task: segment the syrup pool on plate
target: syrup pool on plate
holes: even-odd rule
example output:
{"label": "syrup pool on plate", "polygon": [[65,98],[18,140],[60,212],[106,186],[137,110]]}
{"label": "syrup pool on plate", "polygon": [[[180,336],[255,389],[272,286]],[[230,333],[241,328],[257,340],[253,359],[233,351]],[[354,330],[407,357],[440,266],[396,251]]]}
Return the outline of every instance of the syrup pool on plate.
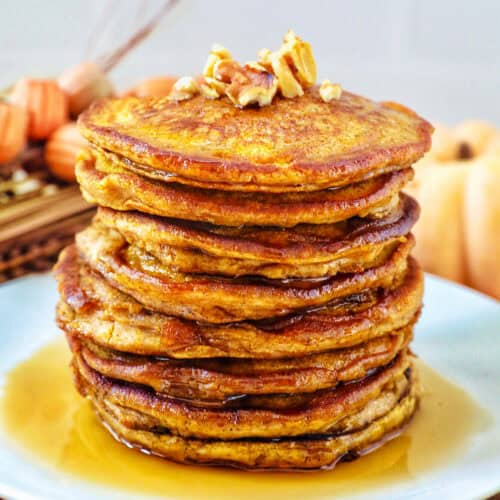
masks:
{"label": "syrup pool on plate", "polygon": [[472,435],[488,426],[490,418],[465,392],[445,379],[421,361],[417,363],[424,391],[420,409],[409,426],[403,434],[372,453],[352,462],[338,464],[334,470],[303,473],[246,472],[220,468],[180,465],[129,448],[114,440],[94,414],[89,402],[81,397],[73,386],[69,350],[61,338],[38,351],[29,359],[16,366],[7,377],[1,407],[1,420],[7,434],[20,448],[42,467],[50,467],[75,478],[141,494],[164,495],[177,499],[199,498],[220,500],[227,499],[316,499],[372,491],[378,487],[396,482],[409,481],[425,472],[445,465],[458,455]]}

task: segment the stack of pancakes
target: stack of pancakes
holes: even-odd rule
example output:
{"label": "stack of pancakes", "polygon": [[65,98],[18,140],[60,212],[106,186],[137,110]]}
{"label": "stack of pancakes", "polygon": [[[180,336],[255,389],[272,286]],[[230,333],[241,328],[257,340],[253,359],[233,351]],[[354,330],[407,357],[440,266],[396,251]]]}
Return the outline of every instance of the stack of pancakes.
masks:
{"label": "stack of pancakes", "polygon": [[176,461],[270,469],[304,469],[327,468],[370,451],[400,433],[418,407],[418,384],[408,347],[421,306],[422,272],[410,254],[414,241],[410,232],[418,216],[417,202],[400,192],[413,175],[411,166],[429,148],[432,126],[407,109],[392,103],[376,103],[344,91],[340,99],[324,103],[315,86],[296,99],[277,98],[269,107],[237,109],[227,99],[209,100],[200,96],[177,103],[162,98],[109,100],[98,103],[80,117],[80,127],[91,149],[78,160],[77,176],[86,199],[101,206],[91,226],[77,236],[76,244],[62,252],[56,271],[61,297],[57,312],[58,325],[66,332],[73,355],[73,367],[78,390],[91,400],[99,417],[114,436],[130,445]]}

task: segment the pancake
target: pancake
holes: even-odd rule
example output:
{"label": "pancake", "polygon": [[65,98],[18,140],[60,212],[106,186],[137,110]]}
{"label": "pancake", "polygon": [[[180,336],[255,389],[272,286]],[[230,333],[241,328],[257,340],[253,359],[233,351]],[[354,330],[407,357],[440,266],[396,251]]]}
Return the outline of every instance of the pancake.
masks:
{"label": "pancake", "polygon": [[331,302],[322,308],[305,313],[299,312],[282,319],[257,322],[246,322],[222,325],[194,322],[150,311],[132,297],[119,291],[79,259],[74,245],[62,252],[54,271],[59,284],[61,299],[57,308],[57,321],[60,328],[69,333],[86,338],[99,345],[118,351],[182,359],[187,358],[223,357],[273,359],[294,356],[303,356],[356,345],[399,329],[413,322],[419,314],[423,290],[423,275],[416,261],[410,257],[408,264],[408,270],[401,284],[392,290],[378,289]]}
{"label": "pancake", "polygon": [[148,252],[163,265],[185,273],[216,274],[230,276],[258,275],[272,279],[295,278],[311,278],[331,276],[337,273],[358,272],[377,265],[384,261],[404,236],[408,234],[419,216],[418,204],[411,198],[402,194],[399,204],[394,211],[385,218],[371,221],[356,217],[334,224],[303,224],[290,228],[249,226],[243,227],[228,227],[149,216],[138,212],[123,212],[100,207],[96,219],[105,226],[115,229],[132,245]]}
{"label": "pancake", "polygon": [[311,394],[307,399],[301,398],[295,407],[287,405],[282,409],[274,407],[266,409],[246,407],[241,409],[200,407],[192,405],[181,400],[158,394],[143,386],[130,384],[105,377],[89,367],[79,355],[75,356],[73,362],[75,369],[83,380],[84,393],[89,393],[114,405],[132,410],[142,416],[145,425],[166,428],[171,432],[180,436],[207,439],[273,438],[326,433],[343,419],[360,411],[371,401],[376,399],[385,391],[393,392],[396,401],[405,389],[407,381],[405,373],[410,364],[409,355],[403,352],[387,366],[360,380],[341,385],[331,390]]}
{"label": "pancake", "polygon": [[394,103],[376,103],[327,83],[315,86],[315,62],[310,46],[289,32],[281,50],[260,61],[263,66],[240,66],[223,47],[211,51],[202,87],[192,79],[180,79],[172,96],[99,100],[79,116],[79,127],[89,146],[76,158],[76,175],[85,199],[100,206],[90,226],[76,236],[75,243],[63,251],[54,270],[60,294],[56,317],[71,350],[75,384],[116,439],[146,452],[180,462],[259,469],[319,469],[365,454],[400,434],[418,407],[420,390],[409,344],[422,307],[423,273],[410,254],[415,243],[411,230],[419,215],[418,203],[401,191],[413,176],[412,165],[429,149],[432,126],[409,109]]}
{"label": "pancake", "polygon": [[[209,182],[198,178],[184,178],[179,175],[166,172],[133,161],[128,158],[89,144],[89,148],[96,160],[99,170],[103,172],[121,174],[133,173],[139,176],[169,184],[176,184],[214,191],[235,191],[239,193],[273,193],[277,194],[290,193],[302,193],[342,187],[348,184],[343,184],[341,178],[333,185],[302,184],[294,185],[265,186],[253,183],[242,184],[234,183]],[[396,165],[378,169],[352,181],[358,183],[371,177],[401,170],[403,166]]]}
{"label": "pancake", "polygon": [[418,203],[401,192],[414,175],[412,166],[429,149],[432,126],[409,109],[395,103],[378,103],[345,91],[328,81],[316,86],[316,66],[310,45],[290,31],[278,52],[259,52],[259,62],[242,66],[222,47],[213,47],[201,78],[181,78],[166,97],[105,99],[95,102],[79,116],[79,128],[89,144],[76,158],[75,173],[85,199],[99,206],[93,221],[60,256],[54,271],[60,294],[55,317],[71,348],[74,383],[115,438],[142,451],[180,462],[258,469],[324,469],[365,454],[401,433],[419,405],[420,390],[410,348],[415,323],[420,315],[424,274],[410,254],[415,243],[411,230],[419,215]]}
{"label": "pancake", "polygon": [[[326,437],[359,430],[397,406],[399,401],[412,390],[412,374],[409,367],[406,373],[384,387],[378,396],[371,400],[361,409],[343,418],[320,434],[307,434],[298,436],[301,440],[311,436]],[[112,403],[105,397],[101,397],[89,384],[82,380],[81,376],[76,371],[77,386],[84,395],[100,402],[102,406],[121,419],[122,422],[130,428],[138,430],[146,430],[157,433],[171,433],[169,429],[163,427],[157,419],[128,408]],[[266,438],[277,441],[293,438],[283,437],[279,438]],[[241,438],[246,439],[257,440],[262,438]],[[225,440],[229,442],[236,440]]]}
{"label": "pancake", "polygon": [[266,280],[262,278],[242,278],[238,279],[181,273],[160,264],[149,254],[135,247],[133,251],[119,232],[94,223],[76,236],[77,248],[82,259],[120,290],[130,295],[147,307],[152,310],[189,319],[213,323],[227,323],[251,319],[255,320],[286,315],[298,310],[323,306],[330,301],[379,287],[392,288],[399,284],[407,270],[407,259],[413,245],[413,240],[410,236],[398,244],[387,260],[378,266],[359,273],[339,274],[331,278],[303,280]]}
{"label": "pancake", "polygon": [[291,227],[301,223],[320,224],[334,223],[356,216],[378,218],[388,215],[399,203],[399,192],[413,176],[413,170],[409,168],[379,175],[349,186],[307,193],[254,193],[217,191],[185,186],[177,183],[169,184],[157,181],[132,173],[103,172],[107,165],[98,164],[90,152],[83,151],[76,162],[76,175],[83,194],[87,201],[118,210],[133,210],[154,215],[228,226],[253,225]]}
{"label": "pancake", "polygon": [[245,191],[276,191],[316,189],[349,184],[372,176],[410,166],[429,149],[432,126],[407,108],[395,103],[380,103],[343,91],[340,99],[324,103],[316,86],[297,99],[276,98],[270,107],[238,109],[227,99],[208,100],[200,96],[180,102],[173,102],[166,98],[100,100],[79,116],[80,132],[90,143],[103,150],[112,152],[140,166],[142,175],[198,186],[206,182],[209,189]]}
{"label": "pancake", "polygon": [[340,461],[353,459],[373,451],[385,443],[401,434],[418,407],[417,387],[413,384],[410,393],[401,399],[395,407],[386,414],[358,431],[323,437],[310,437],[297,439],[267,440],[235,440],[231,441],[209,440],[205,441],[173,435],[167,432],[158,433],[130,428],[122,422],[128,418],[121,418],[123,411],[114,413],[97,400],[92,400],[97,413],[107,428],[117,440],[146,452],[180,463],[211,465],[251,469],[284,470],[296,469],[300,470],[331,469]]}
{"label": "pancake", "polygon": [[158,393],[186,400],[219,401],[229,404],[236,398],[240,401],[248,395],[309,393],[334,387],[339,383],[364,378],[373,370],[389,363],[407,346],[412,337],[412,324],[387,335],[373,339],[357,346],[302,357],[267,360],[222,358],[190,360],[178,360],[126,354],[103,348],[92,342],[69,335],[71,349],[79,354],[89,367],[107,377],[149,387]]}
{"label": "pancake", "polygon": [[[239,394],[221,400],[213,399],[186,398],[164,393],[156,393],[161,398],[167,398],[185,406],[192,410],[226,411],[238,412],[243,411],[249,415],[253,412],[292,412],[301,411],[319,402],[328,400],[330,394],[345,383],[341,382],[335,386],[310,392],[294,393],[287,393]],[[70,343],[74,352],[75,363],[83,363],[90,368],[83,355],[82,351],[75,349],[75,340],[70,338]],[[400,378],[400,383],[397,390],[401,392],[405,390],[404,378]],[[130,383],[135,387],[149,391],[149,387],[142,384]],[[368,372],[367,377],[384,368],[378,367]],[[128,382],[118,378],[113,380],[117,382]],[[383,400],[387,400],[388,393],[384,393]],[[142,413],[142,420],[154,417],[147,417]],[[348,384],[353,383],[357,380],[344,382]],[[393,401],[398,397],[392,396]],[[94,371],[99,374],[98,370]]]}

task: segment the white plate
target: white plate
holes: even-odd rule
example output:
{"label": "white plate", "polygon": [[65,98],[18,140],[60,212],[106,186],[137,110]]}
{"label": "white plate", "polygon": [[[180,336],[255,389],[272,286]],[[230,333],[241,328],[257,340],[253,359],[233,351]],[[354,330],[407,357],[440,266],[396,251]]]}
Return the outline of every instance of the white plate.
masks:
{"label": "white plate", "polygon": [[[500,491],[500,304],[470,290],[434,277],[427,277],[424,313],[418,325],[413,349],[432,367],[474,396],[475,400],[492,416],[494,422],[474,437],[460,456],[447,466],[425,474],[411,481],[391,486],[390,491],[371,492],[362,498],[384,498],[467,499],[480,498]],[[60,334],[53,322],[56,297],[55,285],[50,276],[34,276],[0,287],[0,391],[8,371],[20,361],[27,358],[42,345]],[[11,498],[81,499],[138,498],[78,480],[44,468],[28,460],[0,432],[0,496]]]}

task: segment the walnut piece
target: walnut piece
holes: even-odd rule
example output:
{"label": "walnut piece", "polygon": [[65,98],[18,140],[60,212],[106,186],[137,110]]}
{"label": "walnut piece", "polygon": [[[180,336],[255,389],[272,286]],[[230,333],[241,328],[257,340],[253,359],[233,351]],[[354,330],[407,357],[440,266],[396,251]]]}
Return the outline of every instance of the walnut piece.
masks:
{"label": "walnut piece", "polygon": [[294,32],[291,30],[284,36],[284,43],[281,50],[284,56],[288,61],[290,66],[296,77],[303,87],[304,88],[308,88],[315,84],[317,76],[316,65],[311,45],[296,36]]}
{"label": "walnut piece", "polygon": [[190,99],[199,93],[200,91],[198,84],[194,78],[186,76],[181,78],[174,83],[172,90],[168,96],[169,100],[176,101],[180,101]]}
{"label": "walnut piece", "polygon": [[202,95],[206,98],[215,100],[216,99],[220,98],[223,94],[219,93],[214,87],[209,85],[205,83],[200,84],[200,89],[201,95]]}
{"label": "walnut piece", "polygon": [[303,95],[305,89],[310,87],[316,82],[316,66],[311,46],[296,36],[294,32],[290,30],[285,36],[282,47],[277,52],[272,52],[265,48],[259,52],[259,61],[264,67],[269,68],[278,79],[278,87],[281,94],[287,98],[292,98]]}
{"label": "walnut piece", "polygon": [[338,99],[341,97],[342,91],[340,84],[335,84],[328,80],[324,80],[321,84],[319,90],[320,95],[323,101],[328,102],[334,99]]}
{"label": "walnut piece", "polygon": [[241,66],[235,61],[231,60],[218,61],[214,67],[214,76],[216,81],[226,84],[225,93],[234,104],[239,107],[244,107],[253,104],[257,104],[260,106],[265,106],[270,104],[277,90],[277,81],[274,76],[256,63],[251,63]]}
{"label": "walnut piece", "polygon": [[287,98],[292,98],[303,95],[303,89],[299,82],[294,75],[284,56],[279,51],[274,53],[270,53],[267,60],[263,61],[263,64],[270,65],[274,74],[275,74],[278,81],[278,87],[281,94]]}
{"label": "walnut piece", "polygon": [[292,30],[285,35],[281,49],[275,52],[265,49],[261,50],[258,55],[259,61],[250,62],[242,66],[233,59],[229,51],[221,45],[213,45],[203,72],[204,80],[200,88],[201,94],[210,99],[216,99],[225,95],[238,107],[243,107],[253,104],[261,106],[269,105],[278,91],[286,98],[290,98],[303,95],[305,89],[311,87],[316,79],[316,66],[311,46],[296,36]]}
{"label": "walnut piece", "polygon": [[[229,51],[221,45],[213,45],[204,68],[201,79],[198,83],[192,78],[181,78],[174,86],[169,98],[174,101],[188,99],[199,93],[209,99],[217,99],[226,95],[236,107],[244,107],[253,104],[261,106],[270,105],[278,90],[284,98],[292,98],[303,95],[305,90],[313,86],[316,80],[316,65],[311,45],[298,37],[291,29],[285,36],[281,47],[275,53],[263,48],[258,54],[258,60],[241,65],[233,59]],[[321,98],[326,102],[340,97],[341,91],[340,85],[325,80],[320,89]]]}
{"label": "walnut piece", "polygon": [[203,72],[203,76],[207,78],[214,78],[214,68],[217,63],[224,60],[232,60],[232,57],[229,51],[224,47],[218,44],[214,44],[210,52],[206,63]]}

